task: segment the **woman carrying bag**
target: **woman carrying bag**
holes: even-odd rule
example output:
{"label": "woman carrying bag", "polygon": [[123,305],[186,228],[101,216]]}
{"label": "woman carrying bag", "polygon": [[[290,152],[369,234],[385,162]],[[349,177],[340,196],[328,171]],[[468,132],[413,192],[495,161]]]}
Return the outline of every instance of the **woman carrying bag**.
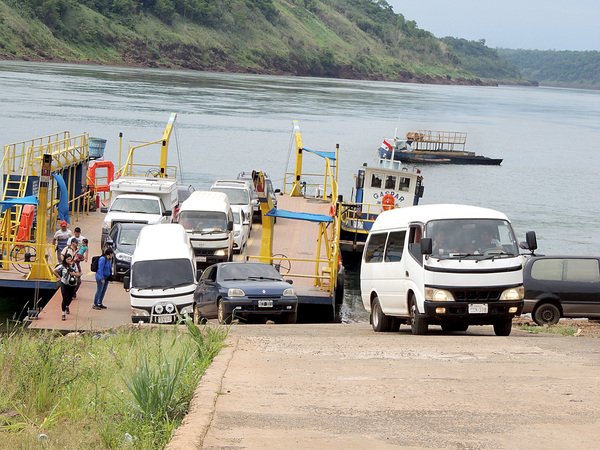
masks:
{"label": "woman carrying bag", "polygon": [[70,254],[66,254],[63,258],[62,263],[56,266],[53,272],[56,276],[60,278],[61,284],[62,303],[61,307],[62,311],[62,320],[66,320],[66,314],[70,314],[69,306],[70,306],[81,272],[78,272],[76,267],[72,263],[73,259]]}

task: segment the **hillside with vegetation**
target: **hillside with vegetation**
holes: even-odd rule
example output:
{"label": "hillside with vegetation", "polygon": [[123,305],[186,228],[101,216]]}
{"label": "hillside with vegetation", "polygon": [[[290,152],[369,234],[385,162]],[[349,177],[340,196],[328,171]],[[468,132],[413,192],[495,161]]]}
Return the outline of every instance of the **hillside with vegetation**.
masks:
{"label": "hillside with vegetation", "polygon": [[476,76],[485,79],[497,80],[506,84],[524,84],[537,85],[537,77],[530,74],[524,74],[512,63],[501,57],[497,50],[485,46],[485,40],[473,41],[452,37],[445,37],[440,39],[451,48],[461,63],[461,66],[468,70]]}
{"label": "hillside with vegetation", "polygon": [[122,64],[150,67],[252,73],[454,84],[493,84],[508,77],[513,82],[522,82],[520,75],[507,69],[500,73],[486,67],[493,59],[491,54],[478,65],[475,60],[466,61],[449,45],[395,12],[386,0],[0,0],[0,58],[9,59],[107,64]]}
{"label": "hillside with vegetation", "polygon": [[544,51],[536,50],[514,50],[501,48],[497,50],[498,54],[521,72],[524,76],[538,80],[541,85],[563,87],[600,89],[600,51],[564,51],[548,50]]}

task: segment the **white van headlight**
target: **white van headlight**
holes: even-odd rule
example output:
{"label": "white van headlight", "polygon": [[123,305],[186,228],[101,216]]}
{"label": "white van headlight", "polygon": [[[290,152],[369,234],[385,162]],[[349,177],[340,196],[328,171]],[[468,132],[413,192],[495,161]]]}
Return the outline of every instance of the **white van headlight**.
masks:
{"label": "white van headlight", "polygon": [[154,309],[157,314],[162,314],[164,310],[164,308],[162,304],[157,304],[159,305],[155,305]]}
{"label": "white van headlight", "polygon": [[110,219],[109,221],[103,221],[102,226],[102,230],[107,232],[110,231],[111,225]]}
{"label": "white van headlight", "polygon": [[425,288],[425,299],[429,301],[445,302],[448,301],[455,301],[454,297],[449,291],[441,289],[429,288]]}
{"label": "white van headlight", "polygon": [[294,288],[288,288],[284,290],[282,296],[287,297],[296,296],[296,293]]}
{"label": "white van headlight", "polygon": [[230,288],[228,291],[228,297],[243,297],[245,296],[245,292],[241,289],[237,288]]}
{"label": "white van headlight", "polygon": [[503,291],[500,297],[500,300],[507,300],[509,301],[520,300],[524,298],[524,290],[523,286],[518,286],[520,287],[510,288]]}
{"label": "white van headlight", "polygon": [[148,316],[150,315],[148,311],[143,309],[133,308],[131,308],[131,315],[134,316]]}
{"label": "white van headlight", "polygon": [[214,252],[215,257],[216,256],[226,256],[226,253],[224,249],[221,249]]}

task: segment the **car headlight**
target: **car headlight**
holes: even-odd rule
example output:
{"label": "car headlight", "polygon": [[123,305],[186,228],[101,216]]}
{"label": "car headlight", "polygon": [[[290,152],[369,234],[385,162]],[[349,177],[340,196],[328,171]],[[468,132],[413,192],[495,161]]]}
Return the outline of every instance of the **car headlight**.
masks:
{"label": "car headlight", "polygon": [[154,306],[154,311],[158,314],[162,314],[164,310],[164,308],[162,304],[158,304]]}
{"label": "car headlight", "polygon": [[150,315],[148,311],[143,309],[133,308],[131,308],[131,315],[134,316],[148,316]]}
{"label": "car headlight", "polygon": [[246,295],[244,291],[242,289],[236,288],[230,288],[228,291],[228,297],[243,297]]}
{"label": "car headlight", "polygon": [[288,288],[284,290],[282,296],[287,297],[296,296],[296,293],[294,288]]}
{"label": "car headlight", "polygon": [[510,288],[503,291],[500,297],[500,300],[506,300],[510,301],[521,300],[524,298],[524,290],[523,286],[518,286],[520,287]]}
{"label": "car headlight", "polygon": [[132,258],[132,255],[130,254],[119,252],[118,251],[115,255],[116,259],[123,261],[127,261],[130,262]]}
{"label": "car headlight", "polygon": [[180,314],[183,316],[187,314],[188,315],[192,316],[193,314],[193,306],[191,305],[189,306],[187,306],[181,309]]}
{"label": "car headlight", "polygon": [[226,253],[224,249],[221,249],[214,252],[215,257],[216,256],[226,256]]}
{"label": "car headlight", "polygon": [[425,299],[429,301],[445,302],[448,301],[455,301],[454,297],[449,291],[441,289],[429,288],[425,288]]}

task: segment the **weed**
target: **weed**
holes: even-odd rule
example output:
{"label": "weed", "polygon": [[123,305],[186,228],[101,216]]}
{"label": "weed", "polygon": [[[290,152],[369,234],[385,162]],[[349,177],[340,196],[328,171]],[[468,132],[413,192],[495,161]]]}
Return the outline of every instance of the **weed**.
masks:
{"label": "weed", "polygon": [[577,328],[569,326],[534,326],[526,324],[519,327],[520,330],[525,331],[536,333],[545,333],[561,335],[566,336],[574,336],[577,332]]}

